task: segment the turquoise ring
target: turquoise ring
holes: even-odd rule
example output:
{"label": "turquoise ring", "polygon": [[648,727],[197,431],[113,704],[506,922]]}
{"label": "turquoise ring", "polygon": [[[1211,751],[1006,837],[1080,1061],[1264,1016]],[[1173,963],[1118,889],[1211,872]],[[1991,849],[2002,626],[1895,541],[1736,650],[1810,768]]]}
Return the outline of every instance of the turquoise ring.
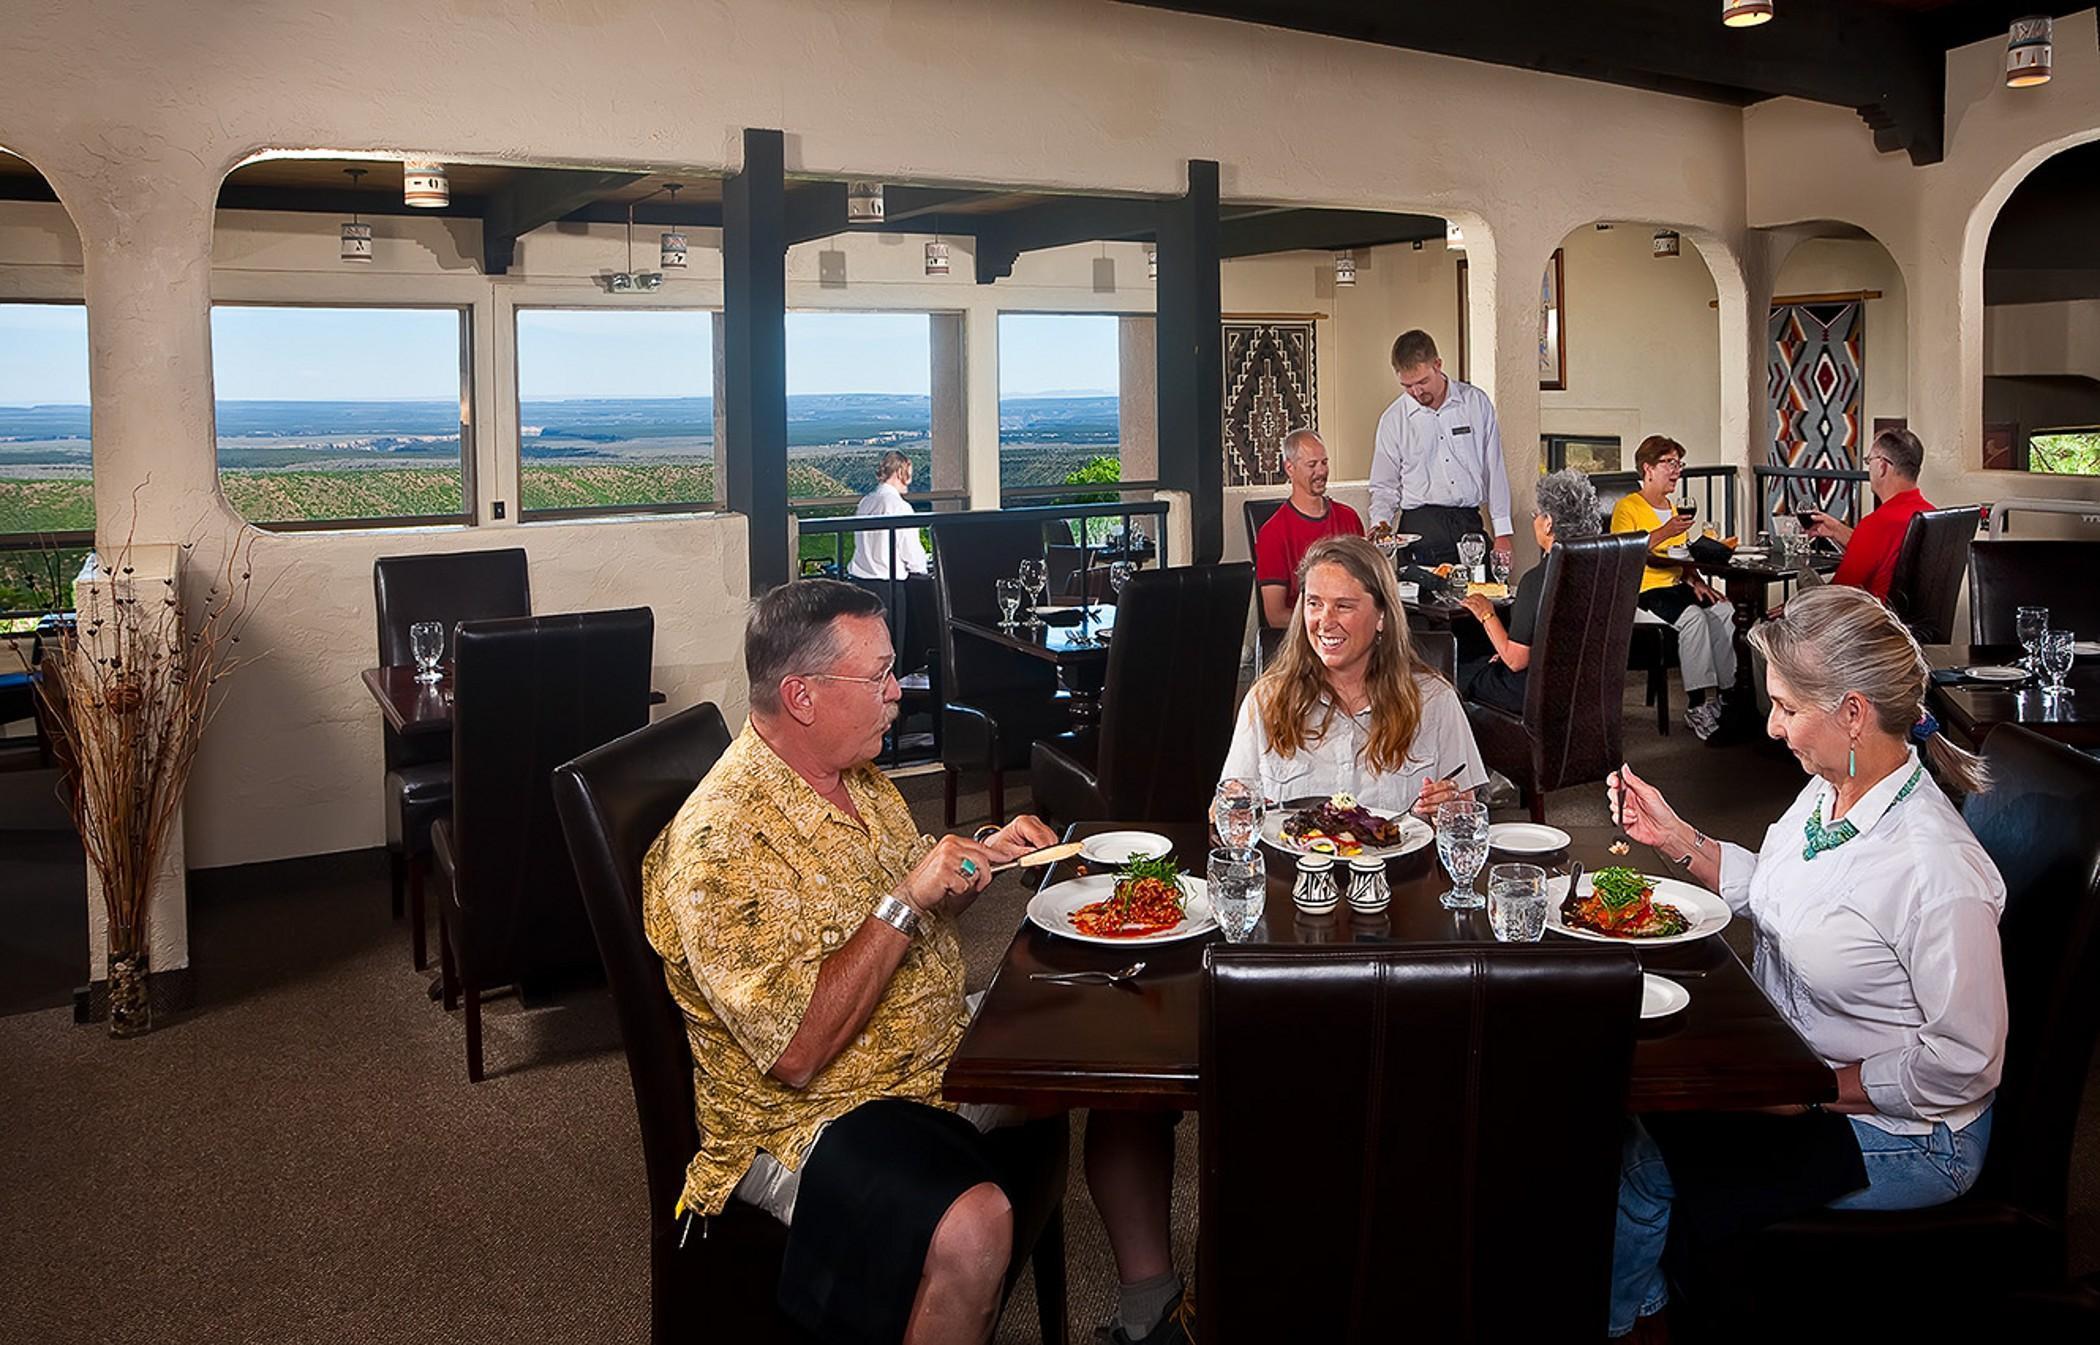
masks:
{"label": "turquoise ring", "polygon": [[978,869],[973,859],[966,857],[960,861],[959,868],[961,875],[967,879],[975,878]]}

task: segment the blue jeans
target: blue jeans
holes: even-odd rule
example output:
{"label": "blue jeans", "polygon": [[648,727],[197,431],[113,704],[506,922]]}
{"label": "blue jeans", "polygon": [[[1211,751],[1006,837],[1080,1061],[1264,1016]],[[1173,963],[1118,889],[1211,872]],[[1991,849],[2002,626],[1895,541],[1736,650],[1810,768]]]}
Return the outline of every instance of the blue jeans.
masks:
{"label": "blue jeans", "polygon": [[[1926,1136],[1894,1135],[1855,1117],[1850,1118],[1870,1185],[1832,1202],[1830,1208],[1896,1210],[1928,1207],[1949,1201],[1969,1190],[1981,1171],[1989,1141],[1993,1111],[1987,1109],[1959,1133],[1940,1123]],[[1675,1189],[1662,1154],[1638,1119],[1631,1123],[1622,1156],[1622,1175],[1614,1245],[1609,1334],[1615,1338],[1631,1332],[1637,1319],[1660,1311],[1669,1299],[1662,1263]]]}

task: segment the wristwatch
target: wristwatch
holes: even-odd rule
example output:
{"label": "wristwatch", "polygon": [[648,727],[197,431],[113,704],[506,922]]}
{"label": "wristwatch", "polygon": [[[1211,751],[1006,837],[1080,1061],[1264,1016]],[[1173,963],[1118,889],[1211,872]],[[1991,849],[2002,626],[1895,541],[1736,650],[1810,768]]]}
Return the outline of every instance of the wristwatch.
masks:
{"label": "wristwatch", "polygon": [[871,916],[892,926],[909,939],[915,936],[920,926],[920,914],[912,906],[893,895],[884,895],[875,905]]}

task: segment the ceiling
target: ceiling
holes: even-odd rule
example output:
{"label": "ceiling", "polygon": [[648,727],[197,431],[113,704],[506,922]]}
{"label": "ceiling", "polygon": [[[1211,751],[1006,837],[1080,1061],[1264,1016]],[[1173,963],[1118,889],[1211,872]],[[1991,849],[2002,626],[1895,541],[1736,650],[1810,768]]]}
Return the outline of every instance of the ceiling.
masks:
{"label": "ceiling", "polygon": [[1717,0],[1469,0],[1459,5],[1421,0],[1119,0],[1126,3],[1304,31],[1740,105],[1780,95],[1854,108],[1884,151],[1904,150],[1919,165],[1939,162],[1944,153],[1945,51],[2006,32],[2011,20],[2032,13],[2057,17],[2091,7],[2093,0],[1775,0],[1775,19],[1752,29],[1732,29],[1720,24]]}

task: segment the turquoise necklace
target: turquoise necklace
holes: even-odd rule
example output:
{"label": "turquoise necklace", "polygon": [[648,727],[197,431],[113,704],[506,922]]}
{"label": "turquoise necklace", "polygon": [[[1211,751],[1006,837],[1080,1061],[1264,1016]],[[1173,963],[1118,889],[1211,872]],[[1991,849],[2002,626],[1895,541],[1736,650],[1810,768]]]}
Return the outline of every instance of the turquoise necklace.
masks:
{"label": "turquoise necklace", "polygon": [[[1805,842],[1803,857],[1805,861],[1812,861],[1817,855],[1840,846],[1859,835],[1857,829],[1849,819],[1842,819],[1830,824],[1823,823],[1820,798],[1804,826]],[[1905,799],[1922,779],[1922,763],[1913,770],[1890,804],[1891,808]]]}

